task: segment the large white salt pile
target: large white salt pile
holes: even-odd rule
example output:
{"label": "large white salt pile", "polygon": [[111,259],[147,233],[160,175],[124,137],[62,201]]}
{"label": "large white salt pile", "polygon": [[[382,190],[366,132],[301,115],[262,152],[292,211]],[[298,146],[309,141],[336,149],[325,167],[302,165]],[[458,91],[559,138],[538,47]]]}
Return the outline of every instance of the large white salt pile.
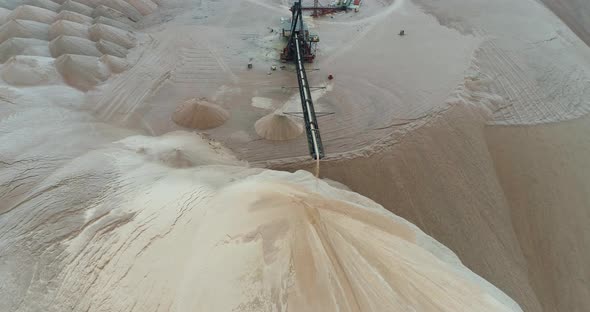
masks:
{"label": "large white salt pile", "polygon": [[109,41],[117,44],[128,49],[134,48],[135,44],[135,36],[131,32],[111,26],[102,24],[93,24],[89,29],[89,36],[91,40],[96,41],[101,39]]}
{"label": "large white salt pile", "polygon": [[[0,250],[3,261],[0,279],[11,286],[0,288],[0,305],[8,311],[22,310],[89,311],[150,311],[151,307],[166,306],[168,311],[311,311],[448,311],[517,312],[521,310],[510,298],[463,266],[453,253],[411,224],[364,197],[329,185],[306,172],[289,173],[247,168],[224,148],[190,133],[176,132],[160,137],[132,136],[67,160],[55,157],[64,148],[46,148],[39,165],[31,167],[31,162],[16,162],[23,157],[36,157],[37,144],[22,145],[20,153],[1,160],[18,163],[7,178],[22,179],[28,195],[27,200],[3,202],[1,207],[0,235],[5,243]],[[56,126],[61,129],[62,139],[68,142],[82,135],[101,131],[97,124],[80,127],[85,121],[79,118]],[[26,141],[37,142],[44,134],[26,133]],[[43,171],[50,160],[56,169]],[[0,123],[0,129],[10,129],[8,121]],[[10,190],[8,196],[18,196],[18,192]],[[78,131],[64,131],[72,127]]]}
{"label": "large white salt pile", "polygon": [[256,132],[259,136],[268,140],[273,140],[278,141],[294,139],[303,133],[303,126],[292,118],[282,113],[274,112],[263,117],[256,122],[254,127]]}
{"label": "large white salt pile", "polygon": [[44,40],[35,39],[31,38],[11,38],[0,43],[0,63],[3,63],[11,57],[19,55],[41,56],[45,56],[50,57],[51,55],[50,50],[49,52],[48,42]]}
{"label": "large white salt pile", "polygon": [[1,43],[10,38],[32,38],[44,40],[48,40],[48,33],[49,25],[44,23],[26,20],[10,20],[4,24],[0,28],[0,43]]}
{"label": "large white salt pile", "polygon": [[43,84],[54,84],[62,81],[60,75],[57,71],[54,65],[54,59],[49,57],[29,56],[15,56],[8,60],[1,69],[2,79],[8,83],[14,85],[18,85],[33,86]]}
{"label": "large white salt pile", "polygon": [[50,25],[49,31],[49,39],[52,40],[59,36],[63,35],[68,36],[73,36],[87,39],[89,38],[88,27],[87,25],[82,24],[65,20],[59,20]]}
{"label": "large white salt pile", "polygon": [[110,76],[110,72],[106,64],[100,61],[99,57],[77,55],[65,54],[56,59],[55,63],[58,70],[66,82],[72,86],[84,91],[89,90],[101,82],[105,81]]}
{"label": "large white salt pile", "polygon": [[29,20],[48,24],[52,23],[55,19],[58,14],[53,11],[38,7],[27,5],[23,5],[18,7],[14,10],[12,12],[8,17],[8,19],[12,19]]}
{"label": "large white salt pile", "polygon": [[71,54],[93,56],[100,57],[102,54],[97,48],[95,43],[90,40],[78,37],[70,36],[60,36],[52,40],[49,44],[49,48],[53,57],[58,57],[65,54]]}
{"label": "large white salt pile", "polygon": [[180,104],[172,116],[172,120],[179,125],[184,127],[203,130],[218,127],[224,123],[229,117],[229,112],[216,104],[211,103],[203,99],[197,99],[193,98]]}

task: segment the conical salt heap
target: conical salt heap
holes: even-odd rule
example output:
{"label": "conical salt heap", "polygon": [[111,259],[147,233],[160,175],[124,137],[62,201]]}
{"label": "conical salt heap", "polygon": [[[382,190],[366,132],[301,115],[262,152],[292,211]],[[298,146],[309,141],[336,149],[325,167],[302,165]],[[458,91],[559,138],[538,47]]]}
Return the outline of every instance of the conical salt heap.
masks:
{"label": "conical salt heap", "polygon": [[206,100],[193,98],[179,105],[177,109],[172,116],[173,121],[179,125],[184,127],[204,130],[217,127],[223,124],[229,117],[229,112],[221,107],[217,105],[207,102]]}
{"label": "conical salt heap", "polygon": [[274,112],[259,119],[255,124],[255,128],[256,132],[259,136],[268,140],[288,140],[296,138],[303,132],[303,128],[301,124],[296,122],[290,117],[282,113]]}

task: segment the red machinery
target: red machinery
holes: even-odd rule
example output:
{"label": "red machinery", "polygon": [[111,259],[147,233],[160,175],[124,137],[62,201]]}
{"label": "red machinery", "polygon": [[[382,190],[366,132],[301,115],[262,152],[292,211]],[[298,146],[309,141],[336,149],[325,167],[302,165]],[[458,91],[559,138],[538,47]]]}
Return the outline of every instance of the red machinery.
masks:
{"label": "red machinery", "polygon": [[287,38],[288,42],[287,46],[283,50],[280,57],[283,62],[291,62],[295,60],[295,49],[293,45],[293,34],[297,33],[301,44],[302,58],[304,62],[311,63],[315,58],[315,54],[319,40],[319,36],[310,33],[303,21],[302,8],[300,0],[299,2],[295,2],[291,9],[292,13],[292,19],[283,21],[284,22],[282,33],[283,37]]}

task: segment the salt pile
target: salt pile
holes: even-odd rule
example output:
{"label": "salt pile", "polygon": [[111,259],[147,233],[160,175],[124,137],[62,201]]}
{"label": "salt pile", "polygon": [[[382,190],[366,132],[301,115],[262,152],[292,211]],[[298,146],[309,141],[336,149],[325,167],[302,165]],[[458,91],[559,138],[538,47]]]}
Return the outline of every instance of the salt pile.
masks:
{"label": "salt pile", "polygon": [[106,64],[112,73],[118,73],[122,72],[127,69],[129,65],[125,59],[110,55],[106,54],[99,59],[105,64]]}
{"label": "salt pile", "polygon": [[101,39],[109,41],[117,44],[128,49],[135,47],[135,36],[131,32],[120,29],[112,26],[101,24],[95,24],[89,28],[89,35],[91,40],[96,41]]}
{"label": "salt pile", "polygon": [[153,13],[157,9],[157,5],[153,2],[149,0],[128,0],[128,1],[132,6],[136,8],[138,12],[139,12],[143,15],[147,15]]}
{"label": "salt pile", "polygon": [[23,5],[18,7],[14,11],[13,9],[12,13],[6,18],[11,19],[29,20],[49,24],[53,22],[57,15],[58,14],[53,11],[38,7],[27,5]]}
{"label": "salt pile", "polygon": [[202,99],[191,99],[178,106],[172,117],[173,121],[179,125],[189,128],[205,130],[221,126],[226,121],[229,119],[229,112],[221,107]]}
{"label": "salt pile", "polygon": [[49,25],[42,23],[33,21],[25,20],[11,20],[6,23],[0,27],[0,43],[1,43],[8,39],[17,37],[22,38],[32,38],[44,40],[48,40],[48,33]]}
{"label": "salt pile", "polygon": [[127,54],[127,49],[116,44],[105,40],[100,39],[96,44],[96,47],[101,53],[110,55],[115,56],[121,58],[125,58]]}
{"label": "salt pile", "polygon": [[271,114],[264,116],[255,123],[255,128],[256,132],[259,136],[268,140],[273,140],[278,141],[294,139],[303,133],[303,126],[292,118],[291,117],[281,113],[271,113]]}
{"label": "salt pile", "polygon": [[52,40],[57,37],[62,35],[69,36],[73,36],[88,39],[89,37],[88,30],[88,26],[79,23],[73,22],[66,20],[58,20],[51,25],[49,29],[49,38]]}
{"label": "salt pile", "polygon": [[109,69],[98,57],[67,54],[65,54],[56,59],[55,63],[57,68],[67,83],[81,90],[89,90],[101,82],[106,80],[110,75]]}
{"label": "salt pile", "polygon": [[93,20],[92,18],[81,14],[76,12],[65,10],[61,10],[63,11],[60,11],[56,18],[56,20],[66,20],[77,23],[87,25],[92,24]]}
{"label": "salt pile", "polygon": [[0,43],[0,63],[3,63],[11,57],[21,55],[42,56],[51,57],[47,41],[38,39],[30,38],[11,38]]}
{"label": "salt pile", "polygon": [[90,7],[75,1],[67,0],[61,5],[60,10],[66,10],[71,11],[87,16],[91,16],[93,11],[94,10]]}
{"label": "salt pile", "polygon": [[71,54],[93,56],[100,57],[102,54],[97,48],[95,43],[87,39],[71,36],[60,36],[52,40],[49,44],[49,48],[53,57],[58,57],[65,54]]}

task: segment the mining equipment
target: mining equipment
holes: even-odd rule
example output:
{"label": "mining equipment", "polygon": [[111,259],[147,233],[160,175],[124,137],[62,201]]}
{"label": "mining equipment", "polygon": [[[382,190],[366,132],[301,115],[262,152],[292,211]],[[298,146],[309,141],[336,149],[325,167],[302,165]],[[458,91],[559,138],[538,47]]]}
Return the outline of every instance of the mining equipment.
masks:
{"label": "mining equipment", "polygon": [[295,64],[297,76],[303,116],[310,155],[313,159],[318,160],[324,157],[324,152],[317,120],[309,85],[304,65],[306,62],[311,63],[315,58],[316,47],[319,40],[318,36],[310,33],[303,21],[301,0],[295,2],[291,8],[292,15],[290,21],[290,27],[283,29],[282,34],[287,40],[287,44],[281,54],[281,60],[285,62],[291,62]]}
{"label": "mining equipment", "polygon": [[310,7],[310,6],[300,8],[304,11],[311,10],[312,12],[311,16],[318,17],[324,15],[338,12],[343,11],[353,10],[358,11],[360,6],[361,0],[340,0],[334,1],[329,5],[322,5],[319,0],[314,0],[314,5]]}

